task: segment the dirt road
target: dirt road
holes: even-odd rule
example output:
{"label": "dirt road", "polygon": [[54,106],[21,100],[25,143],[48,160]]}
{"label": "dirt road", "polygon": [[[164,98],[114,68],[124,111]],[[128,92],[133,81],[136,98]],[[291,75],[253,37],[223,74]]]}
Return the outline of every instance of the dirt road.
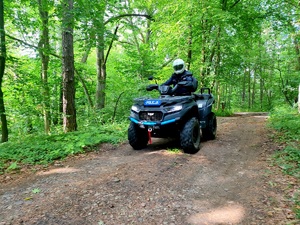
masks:
{"label": "dirt road", "polygon": [[179,153],[174,154],[166,150],[174,147],[173,141],[156,139],[153,144],[143,151],[134,151],[127,143],[117,147],[103,145],[99,152],[74,157],[62,162],[57,162],[54,166],[31,175],[27,172],[17,176],[5,175],[2,179],[0,185],[0,225],[13,224],[93,224],[97,225],[142,224],[148,225],[155,224],[169,225],[232,224],[278,224],[297,223],[285,199],[286,192],[284,183],[288,182],[278,173],[271,172],[276,168],[269,167],[267,159],[276,146],[267,137],[268,132],[265,127],[266,115],[243,115],[227,118],[218,118],[218,130],[217,139],[213,141],[202,142],[200,151],[194,155],[190,155]]}

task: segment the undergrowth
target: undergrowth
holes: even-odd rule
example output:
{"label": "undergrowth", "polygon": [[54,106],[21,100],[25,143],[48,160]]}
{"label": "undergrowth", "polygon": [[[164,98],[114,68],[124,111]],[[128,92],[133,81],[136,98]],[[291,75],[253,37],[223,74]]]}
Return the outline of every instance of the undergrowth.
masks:
{"label": "undergrowth", "polygon": [[232,116],[233,115],[233,111],[232,110],[228,110],[224,109],[226,110],[219,110],[215,111],[216,116],[225,117]]}
{"label": "undergrowth", "polygon": [[[281,168],[283,172],[287,174],[297,178],[299,181],[300,177],[300,124],[300,115],[296,109],[284,107],[276,108],[270,115],[269,124],[272,128],[276,130],[277,134],[275,138],[277,141],[285,146],[282,150],[278,151],[274,154],[274,159],[277,165]],[[295,198],[294,202],[295,204],[295,211],[297,219],[300,219],[300,202],[298,198]],[[300,192],[300,190],[297,191]]]}
{"label": "undergrowth", "polygon": [[0,144],[0,173],[4,173],[6,171],[14,170],[18,169],[21,164],[25,165],[48,164],[58,159],[62,159],[70,155],[81,153],[94,150],[97,145],[103,143],[107,143],[118,144],[126,139],[127,122],[122,124],[115,124],[103,125],[99,128],[91,127],[85,131],[80,131],[51,135],[39,135],[25,136],[21,137],[17,140]]}

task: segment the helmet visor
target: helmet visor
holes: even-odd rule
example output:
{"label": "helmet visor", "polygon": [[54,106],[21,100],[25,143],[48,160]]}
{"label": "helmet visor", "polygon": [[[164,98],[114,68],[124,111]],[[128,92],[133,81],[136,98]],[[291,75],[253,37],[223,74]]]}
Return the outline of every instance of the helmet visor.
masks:
{"label": "helmet visor", "polygon": [[184,65],[182,64],[178,65],[175,65],[174,68],[175,71],[179,71],[183,69]]}

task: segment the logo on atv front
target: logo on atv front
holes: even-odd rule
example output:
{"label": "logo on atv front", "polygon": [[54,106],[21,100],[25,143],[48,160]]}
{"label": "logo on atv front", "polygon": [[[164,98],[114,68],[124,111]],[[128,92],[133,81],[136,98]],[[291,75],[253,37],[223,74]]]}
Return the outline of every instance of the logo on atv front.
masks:
{"label": "logo on atv front", "polygon": [[153,113],[146,113],[150,116],[153,116],[155,114]]}
{"label": "logo on atv front", "polygon": [[145,100],[144,102],[144,106],[160,106],[161,105],[161,101],[159,100]]}

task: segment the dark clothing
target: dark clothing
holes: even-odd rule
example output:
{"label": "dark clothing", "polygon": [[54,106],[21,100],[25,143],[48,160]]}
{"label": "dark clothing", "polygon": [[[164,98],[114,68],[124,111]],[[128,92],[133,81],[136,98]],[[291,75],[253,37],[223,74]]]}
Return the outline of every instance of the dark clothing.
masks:
{"label": "dark clothing", "polygon": [[[193,77],[191,72],[187,70],[184,70],[184,72],[180,74],[173,73],[169,79],[161,85],[173,85],[175,86],[178,82],[183,81],[191,81],[191,83],[195,81],[196,83],[197,81]],[[190,95],[192,91],[193,92],[196,90],[191,90],[191,88],[186,87],[182,86],[178,86],[178,87],[175,92],[175,95]]]}

